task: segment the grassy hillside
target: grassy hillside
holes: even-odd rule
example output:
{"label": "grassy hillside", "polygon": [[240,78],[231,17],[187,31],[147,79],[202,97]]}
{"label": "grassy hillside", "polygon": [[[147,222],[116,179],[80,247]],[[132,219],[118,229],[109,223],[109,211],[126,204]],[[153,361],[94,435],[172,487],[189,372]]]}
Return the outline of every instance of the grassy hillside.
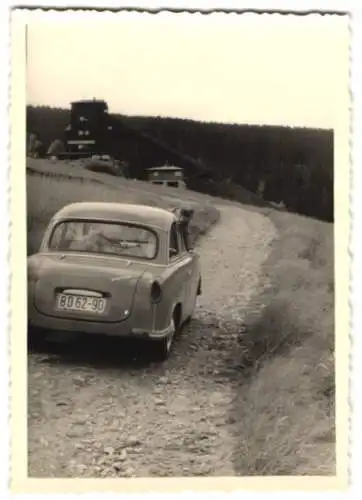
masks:
{"label": "grassy hillside", "polygon": [[265,290],[263,295],[255,298],[256,304],[266,304],[261,313],[249,315],[241,332],[242,362],[243,373],[251,382],[240,387],[236,400],[239,439],[235,459],[237,469],[248,475],[324,475],[335,474],[335,410],[334,303],[333,232],[333,225],[290,214],[271,211],[269,215],[278,229],[279,237],[265,266],[265,272],[271,279],[272,287]]}
{"label": "grassy hillside", "polygon": [[[241,185],[250,192],[258,194],[268,201],[283,202],[288,210],[328,221],[333,221],[333,131],[297,128],[210,123],[203,123],[189,120],[155,117],[131,117],[115,115],[123,123],[134,129],[144,132],[195,161],[215,175],[224,179],[224,183],[208,184],[206,188],[210,194],[228,196],[234,199],[229,186]],[[53,140],[62,136],[69,117],[69,110],[28,106],[27,111],[27,131],[37,131],[47,147]],[[142,157],[143,146],[139,144],[138,151],[133,158]],[[131,160],[130,170],[137,170],[137,165],[131,165],[137,160]],[[152,166],[152,158],[146,161]],[[190,176],[197,175],[196,170]]]}
{"label": "grassy hillside", "polygon": [[70,166],[62,163],[54,164],[47,160],[27,160],[27,226],[28,236],[27,249],[28,255],[36,251],[39,247],[44,230],[53,215],[66,204],[79,201],[108,201],[138,203],[168,208],[186,205],[194,207],[195,213],[190,229],[192,238],[194,241],[219,219],[219,213],[208,198],[188,192],[179,193],[177,189],[165,188],[115,177],[105,174],[90,172],[79,166]]}

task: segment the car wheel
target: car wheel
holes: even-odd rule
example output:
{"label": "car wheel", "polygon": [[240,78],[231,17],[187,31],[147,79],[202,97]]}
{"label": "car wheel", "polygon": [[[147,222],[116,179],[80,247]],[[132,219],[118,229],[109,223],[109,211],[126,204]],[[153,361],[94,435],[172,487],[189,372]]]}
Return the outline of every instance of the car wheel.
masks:
{"label": "car wheel", "polygon": [[153,346],[152,353],[153,360],[160,362],[167,360],[169,356],[171,349],[176,329],[175,326],[175,322],[172,318],[172,330],[170,334],[166,337],[160,340],[156,340],[152,342]]}

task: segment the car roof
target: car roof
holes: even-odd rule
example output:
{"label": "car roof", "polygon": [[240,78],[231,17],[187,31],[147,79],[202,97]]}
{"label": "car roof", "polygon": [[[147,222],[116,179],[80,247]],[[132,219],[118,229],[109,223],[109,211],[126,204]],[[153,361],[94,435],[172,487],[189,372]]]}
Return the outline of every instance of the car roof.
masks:
{"label": "car roof", "polygon": [[109,202],[79,202],[67,205],[60,210],[56,215],[56,219],[63,218],[98,218],[131,222],[156,227],[162,230],[168,230],[176,218],[175,214],[168,210],[151,206],[138,204],[129,204]]}

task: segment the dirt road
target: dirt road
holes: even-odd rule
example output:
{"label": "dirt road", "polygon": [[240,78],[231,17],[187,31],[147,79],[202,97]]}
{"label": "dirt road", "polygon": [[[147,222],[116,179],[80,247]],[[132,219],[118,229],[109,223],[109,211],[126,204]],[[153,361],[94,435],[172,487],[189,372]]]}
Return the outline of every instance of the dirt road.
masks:
{"label": "dirt road", "polygon": [[239,331],[252,297],[267,283],[266,278],[260,275],[260,268],[268,254],[275,230],[268,218],[235,205],[227,204],[221,208],[221,221],[200,241],[199,250],[202,256],[203,276],[203,294],[199,300],[194,319],[176,340],[169,360],[163,364],[149,364],[142,355],[137,356],[137,347],[115,341],[94,339],[87,345],[81,342],[70,348],[53,347],[52,351],[32,353],[29,357],[29,475],[33,477],[88,477],[236,475],[231,458],[234,451],[234,423],[232,415],[233,398],[242,378],[238,365],[240,358]]}

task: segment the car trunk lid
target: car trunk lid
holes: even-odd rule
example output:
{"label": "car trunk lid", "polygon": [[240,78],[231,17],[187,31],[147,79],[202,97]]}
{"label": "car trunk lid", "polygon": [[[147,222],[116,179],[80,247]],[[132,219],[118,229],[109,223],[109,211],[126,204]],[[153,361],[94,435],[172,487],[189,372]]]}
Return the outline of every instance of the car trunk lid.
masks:
{"label": "car trunk lid", "polygon": [[36,283],[34,297],[34,305],[39,312],[51,316],[98,321],[114,322],[123,320],[131,313],[137,284],[145,270],[144,264],[122,259],[99,256],[84,256],[80,254],[68,255],[43,256],[42,263],[39,273],[39,279]]}

